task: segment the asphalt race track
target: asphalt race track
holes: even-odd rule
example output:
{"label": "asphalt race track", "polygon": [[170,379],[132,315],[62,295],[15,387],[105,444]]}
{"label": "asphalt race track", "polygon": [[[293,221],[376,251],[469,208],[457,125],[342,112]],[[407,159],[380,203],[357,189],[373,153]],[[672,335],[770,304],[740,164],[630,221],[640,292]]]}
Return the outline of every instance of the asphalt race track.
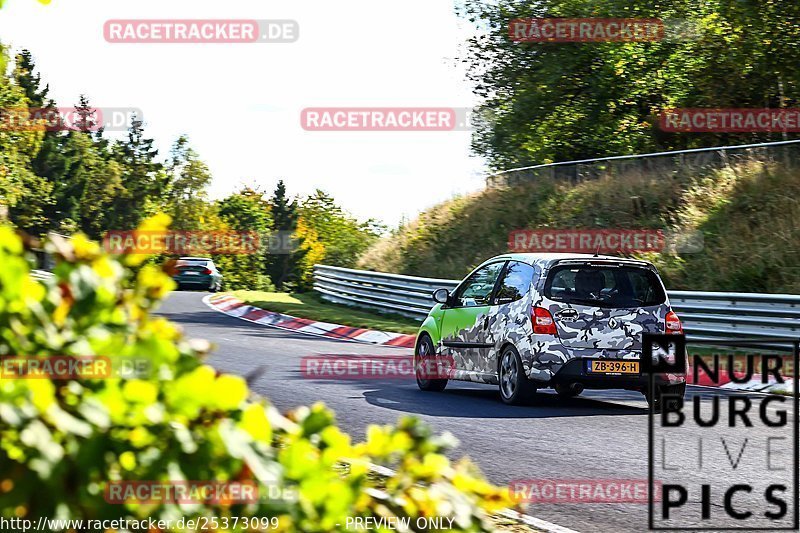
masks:
{"label": "asphalt race track", "polygon": [[[639,393],[624,391],[587,392],[579,398],[564,401],[549,392],[540,392],[528,406],[512,407],[501,404],[496,387],[451,382],[444,393],[427,393],[420,391],[412,380],[310,380],[302,377],[300,367],[301,357],[326,354],[399,355],[410,353],[408,349],[387,348],[326,339],[252,324],[209,309],[202,301],[205,292],[174,292],[158,313],[185,327],[187,336],[211,340],[218,347],[208,362],[222,371],[244,376],[263,366],[263,372],[253,385],[255,391],[268,397],[281,411],[320,400],[335,410],[340,425],[356,439],[362,438],[367,425],[393,423],[400,415],[418,416],[438,432],[452,432],[462,444],[453,456],[469,455],[492,482],[499,485],[522,479],[647,479],[648,469],[647,411],[644,399]],[[647,527],[647,504],[538,504],[527,509],[530,515],[584,533],[594,531],[645,531]],[[705,404],[710,396],[709,389],[691,388],[687,396],[702,395]],[[702,478],[710,476],[714,466],[708,464],[705,471],[696,474]],[[759,428],[750,428],[749,437],[758,437]],[[763,506],[760,494],[752,497]],[[763,464],[753,464],[752,469],[763,468]]]}

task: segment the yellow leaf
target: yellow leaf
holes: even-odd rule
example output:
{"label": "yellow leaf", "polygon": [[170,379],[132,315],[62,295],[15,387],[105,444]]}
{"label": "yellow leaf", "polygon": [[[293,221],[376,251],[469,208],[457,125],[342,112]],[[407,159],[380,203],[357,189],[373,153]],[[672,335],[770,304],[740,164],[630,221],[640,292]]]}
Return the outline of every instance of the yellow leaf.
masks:
{"label": "yellow leaf", "polygon": [[263,406],[259,404],[250,404],[244,411],[239,426],[256,440],[264,442],[270,442],[271,438],[271,426]]}
{"label": "yellow leaf", "polygon": [[93,258],[99,254],[100,250],[98,244],[90,240],[84,235],[79,233],[73,236],[71,240],[76,258],[81,259],[88,259]]}
{"label": "yellow leaf", "polygon": [[123,395],[127,400],[144,404],[152,404],[157,400],[158,394],[158,388],[156,384],[141,380],[131,380],[126,382],[123,388]]}
{"label": "yellow leaf", "polygon": [[130,451],[126,451],[120,455],[119,460],[121,467],[126,470],[131,471],[135,469],[137,464],[135,454]]}
{"label": "yellow leaf", "polygon": [[212,394],[216,397],[218,406],[222,409],[228,410],[237,408],[247,397],[248,391],[246,382],[242,377],[225,374],[217,378],[214,385],[215,389]]}

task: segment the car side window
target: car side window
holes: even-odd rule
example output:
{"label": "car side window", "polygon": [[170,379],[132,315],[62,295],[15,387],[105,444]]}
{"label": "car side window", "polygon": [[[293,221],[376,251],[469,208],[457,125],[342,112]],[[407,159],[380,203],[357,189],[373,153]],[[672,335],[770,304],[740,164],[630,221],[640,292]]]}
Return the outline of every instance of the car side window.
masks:
{"label": "car side window", "polygon": [[525,296],[530,289],[534,274],[534,270],[532,266],[525,263],[517,262],[510,262],[501,281],[495,300],[495,304],[504,304],[513,302],[518,300]]}
{"label": "car side window", "polygon": [[498,262],[487,265],[471,274],[462,284],[457,291],[454,298],[455,303],[455,307],[471,307],[488,305],[493,290],[498,277],[503,266],[504,262]]}

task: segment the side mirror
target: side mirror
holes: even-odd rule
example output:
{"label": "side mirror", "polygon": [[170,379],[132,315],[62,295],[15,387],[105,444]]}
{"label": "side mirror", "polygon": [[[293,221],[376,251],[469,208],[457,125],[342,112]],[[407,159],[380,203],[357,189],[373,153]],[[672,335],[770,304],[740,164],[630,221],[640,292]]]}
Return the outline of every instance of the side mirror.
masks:
{"label": "side mirror", "polygon": [[434,291],[432,295],[434,301],[438,303],[446,304],[449,299],[449,291],[444,288],[439,288]]}

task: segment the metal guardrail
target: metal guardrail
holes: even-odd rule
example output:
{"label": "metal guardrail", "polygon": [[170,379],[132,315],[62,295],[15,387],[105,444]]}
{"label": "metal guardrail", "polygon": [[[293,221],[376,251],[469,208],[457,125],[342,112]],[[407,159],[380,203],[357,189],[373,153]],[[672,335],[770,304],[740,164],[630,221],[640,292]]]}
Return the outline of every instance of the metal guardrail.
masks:
{"label": "metal guardrail", "polygon": [[[751,338],[796,340],[800,335],[800,295],[774,294],[676,291],[669,291],[668,294],[673,308],[682,320],[687,336],[691,339]],[[336,303],[398,314],[423,320],[434,303],[431,293],[438,288],[454,289],[460,280],[426,278],[350,269],[320,265],[314,265],[314,288],[321,294],[323,299]]]}
{"label": "metal guardrail", "polygon": [[519,184],[540,178],[555,179],[574,183],[606,176],[619,176],[632,172],[669,176],[679,172],[697,173],[699,170],[724,168],[743,160],[780,161],[787,166],[796,166],[800,152],[800,140],[789,140],[752,144],[724,146],[630,155],[613,156],[590,159],[549,163],[516,168],[493,173],[485,178],[487,188]]}
{"label": "metal guardrail", "polygon": [[54,277],[53,273],[43,270],[33,269],[30,273],[31,277],[36,280],[43,281]]}
{"label": "metal guardrail", "polygon": [[358,307],[370,308],[416,318],[423,319],[434,304],[432,297],[433,290],[444,287],[450,289],[455,288],[459,281],[431,278],[425,278],[350,269],[315,264],[314,271],[314,289],[322,294],[322,298],[332,302]]}

